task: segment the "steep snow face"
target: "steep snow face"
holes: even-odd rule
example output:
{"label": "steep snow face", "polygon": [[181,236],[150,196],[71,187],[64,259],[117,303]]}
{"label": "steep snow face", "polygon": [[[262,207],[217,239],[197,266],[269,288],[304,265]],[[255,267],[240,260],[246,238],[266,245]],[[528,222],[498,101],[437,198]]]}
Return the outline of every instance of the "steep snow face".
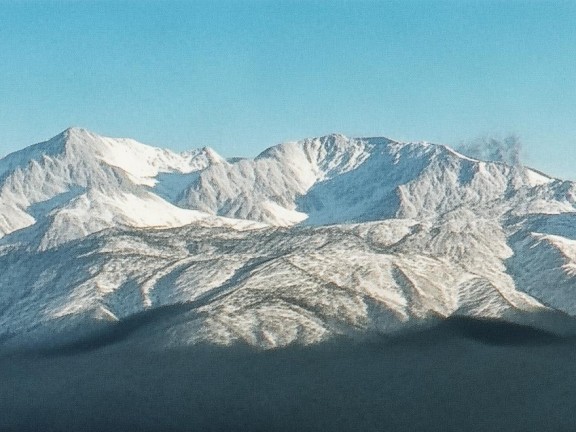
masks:
{"label": "steep snow face", "polygon": [[355,169],[367,160],[375,144],[362,140],[350,140],[340,135],[332,135],[326,137],[282,144],[268,149],[253,160],[242,160],[235,163],[214,165],[203,171],[186,191],[178,204],[183,207],[194,208],[229,217],[258,220],[275,225],[285,226],[300,222],[307,218],[307,214],[297,209],[296,199],[307,192],[317,182],[340,175]]}
{"label": "steep snow face", "polygon": [[[132,140],[101,137],[83,129],[72,128],[46,142],[35,145],[10,155],[0,161],[0,207],[3,211],[0,220],[0,235],[5,235],[30,226],[35,225],[29,233],[35,238],[44,237],[40,243],[46,247],[86,235],[98,230],[118,225],[158,227],[179,226],[199,220],[208,219],[208,215],[192,210],[180,209],[161,197],[170,195],[177,188],[183,189],[182,180],[212,164],[227,163],[213,151],[207,148],[180,154],[144,145]],[[19,233],[19,238],[26,237]]]}
{"label": "steep snow face", "polygon": [[363,157],[363,161],[356,169],[347,171],[335,177],[328,177],[314,185],[307,192],[297,200],[298,206],[306,211],[309,215],[307,223],[316,225],[380,220],[394,217],[399,210],[398,186],[412,181],[420,176],[427,165],[431,163],[436,147],[422,144],[404,144],[378,139],[366,139],[366,143],[371,146],[370,151]]}
{"label": "steep snow face", "polygon": [[550,307],[561,310],[571,315],[576,315],[576,213],[530,215],[518,217],[514,220],[516,232],[509,240],[514,253],[506,262],[508,272],[525,291]]}

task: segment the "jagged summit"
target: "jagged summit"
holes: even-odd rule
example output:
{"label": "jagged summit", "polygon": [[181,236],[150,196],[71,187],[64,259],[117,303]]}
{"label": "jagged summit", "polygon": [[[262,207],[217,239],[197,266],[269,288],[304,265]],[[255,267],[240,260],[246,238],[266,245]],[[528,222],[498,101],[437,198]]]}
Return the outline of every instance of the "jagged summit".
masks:
{"label": "jagged summit", "polygon": [[[211,164],[221,163],[225,163],[227,162],[225,158],[218,154],[215,150],[210,147],[206,146],[205,146],[200,149],[197,153],[203,154],[206,158]],[[186,155],[186,152],[182,153]]]}
{"label": "jagged summit", "polygon": [[99,135],[87,129],[77,126],[70,126],[59,134],[62,138],[66,140],[70,140],[74,139],[81,140],[87,142],[91,139],[99,138]]}

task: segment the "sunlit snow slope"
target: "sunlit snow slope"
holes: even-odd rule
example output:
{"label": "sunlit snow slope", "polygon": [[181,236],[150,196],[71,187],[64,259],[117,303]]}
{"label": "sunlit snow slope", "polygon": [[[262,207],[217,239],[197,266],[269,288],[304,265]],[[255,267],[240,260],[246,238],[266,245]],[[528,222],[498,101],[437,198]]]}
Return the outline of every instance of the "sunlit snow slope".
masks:
{"label": "sunlit snow slope", "polygon": [[227,161],[208,148],[178,154],[125,139],[106,138],[74,127],[49,140],[0,159],[0,342],[6,346],[51,344],[104,331],[144,343],[151,334],[161,334],[166,345],[245,342],[265,349],[295,343],[313,344],[341,334],[357,337],[375,332],[390,333],[454,315],[504,319],[558,330],[558,317],[576,316],[576,245],[576,184],[546,176],[529,168],[470,159],[444,146],[427,143],[400,143],[384,138],[350,138],[334,135],[277,145],[254,158]]}
{"label": "sunlit snow slope", "polygon": [[7,240],[36,241],[43,249],[108,228],[119,226],[146,227],[167,227],[180,226],[199,221],[204,221],[210,224],[223,224],[238,223],[215,218],[201,212],[177,207],[164,198],[178,194],[178,188],[207,166],[226,162],[210,149],[206,148],[181,154],[144,145],[132,140],[104,138],[83,129],[71,128],[48,141],[9,155],[0,161],[0,235],[4,236],[22,230]]}

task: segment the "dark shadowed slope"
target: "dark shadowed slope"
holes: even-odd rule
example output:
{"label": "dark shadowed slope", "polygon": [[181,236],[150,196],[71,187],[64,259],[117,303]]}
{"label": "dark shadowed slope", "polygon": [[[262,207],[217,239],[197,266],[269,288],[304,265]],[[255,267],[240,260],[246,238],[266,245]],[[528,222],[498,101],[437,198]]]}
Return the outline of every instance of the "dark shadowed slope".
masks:
{"label": "dark shadowed slope", "polygon": [[495,322],[454,319],[431,328],[395,338],[376,337],[359,343],[344,339],[314,346],[259,351],[243,346],[228,348],[202,346],[162,351],[131,347],[119,343],[73,355],[44,354],[6,357],[0,360],[0,430],[37,431],[119,431],[369,431],[468,430],[545,431],[574,430],[576,402],[576,341],[526,327]]}

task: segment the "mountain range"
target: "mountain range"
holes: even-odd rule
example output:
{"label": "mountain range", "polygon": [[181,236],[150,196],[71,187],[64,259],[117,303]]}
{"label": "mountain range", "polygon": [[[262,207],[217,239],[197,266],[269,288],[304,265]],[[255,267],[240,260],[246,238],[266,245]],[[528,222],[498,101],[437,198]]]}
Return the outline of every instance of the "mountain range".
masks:
{"label": "mountain range", "polygon": [[576,296],[576,183],[554,178],[528,167],[470,158],[448,147],[424,142],[404,143],[385,138],[354,138],[332,135],[272,146],[253,159],[225,159],[208,147],[179,154],[126,139],[106,138],[81,128],[71,128],[49,140],[0,158],[0,349],[65,346],[87,340],[97,344],[119,341],[142,346],[175,347],[205,343],[227,346],[238,343],[266,349],[299,344],[310,345],[340,337],[364,338],[373,335],[392,335],[453,317],[496,319],[557,332],[575,334]]}

